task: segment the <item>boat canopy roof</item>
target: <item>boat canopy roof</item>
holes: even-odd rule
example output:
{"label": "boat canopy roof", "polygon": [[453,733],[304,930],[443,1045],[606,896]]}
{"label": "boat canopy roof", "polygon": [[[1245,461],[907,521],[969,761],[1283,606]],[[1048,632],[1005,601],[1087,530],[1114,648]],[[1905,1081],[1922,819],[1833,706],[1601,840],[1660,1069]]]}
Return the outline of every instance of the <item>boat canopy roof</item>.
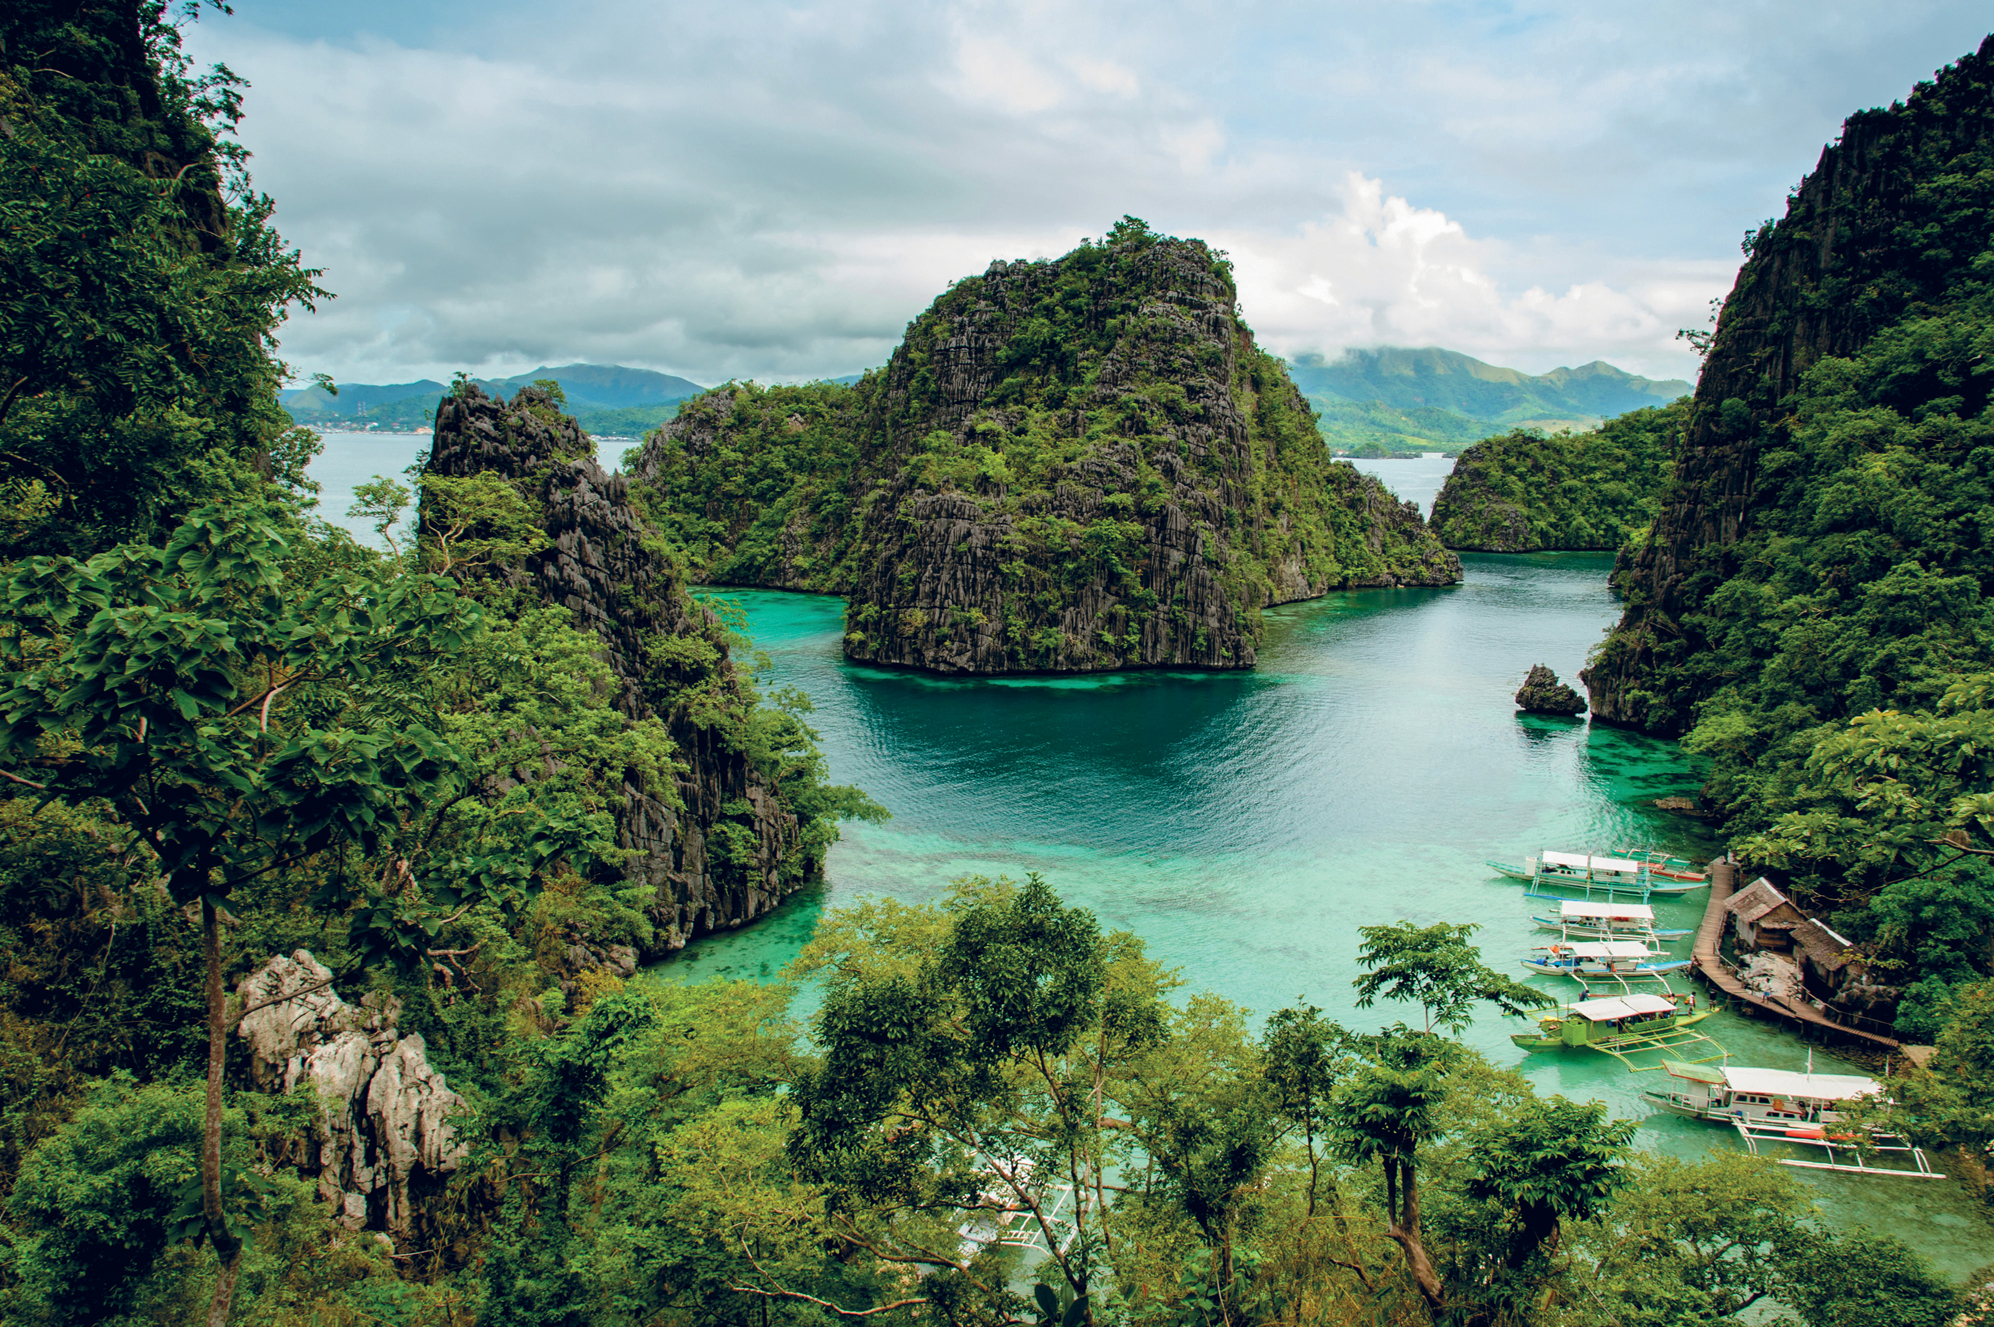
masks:
{"label": "boat canopy roof", "polygon": [[1676,1008],[1672,1001],[1661,996],[1643,993],[1583,1001],[1570,1007],[1569,1014],[1591,1021],[1601,1021],[1671,1012]]}
{"label": "boat canopy roof", "polygon": [[1546,864],[1580,870],[1588,870],[1595,873],[1639,875],[1643,867],[1638,863],[1624,859],[1545,851],[1539,857]]}
{"label": "boat canopy roof", "polygon": [[1725,1069],[1711,1065],[1687,1063],[1673,1060],[1664,1060],[1662,1066],[1669,1075],[1687,1080],[1709,1084],[1722,1084],[1725,1080]]}
{"label": "boat canopy roof", "polygon": [[1601,902],[1589,900],[1565,900],[1561,902],[1560,914],[1561,920],[1589,920],[1602,919],[1652,922],[1654,918],[1653,908],[1646,904]]}
{"label": "boat canopy roof", "polygon": [[1598,942],[1585,942],[1551,946],[1552,952],[1569,951],[1581,958],[1643,958],[1649,956],[1649,950],[1644,943],[1637,941],[1602,941]]}
{"label": "boat canopy roof", "polygon": [[1727,1065],[1723,1070],[1726,1084],[1734,1091],[1782,1097],[1794,1097],[1824,1101],[1841,1101],[1872,1095],[1880,1090],[1876,1081],[1866,1076],[1815,1074],[1775,1069]]}

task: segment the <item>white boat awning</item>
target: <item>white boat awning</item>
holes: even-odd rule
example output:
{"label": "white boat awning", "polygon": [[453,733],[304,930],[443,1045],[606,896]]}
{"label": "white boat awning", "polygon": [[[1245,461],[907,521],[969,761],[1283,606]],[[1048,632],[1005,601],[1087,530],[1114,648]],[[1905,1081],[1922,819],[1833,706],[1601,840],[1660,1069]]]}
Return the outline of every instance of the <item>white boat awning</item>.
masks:
{"label": "white boat awning", "polygon": [[1570,1007],[1570,1014],[1591,1021],[1601,1021],[1671,1012],[1675,1007],[1673,1002],[1661,996],[1649,994],[1634,994],[1625,996],[1583,1001]]}
{"label": "white boat awning", "polygon": [[1540,860],[1545,864],[1598,874],[1617,874],[1636,875],[1643,869],[1639,863],[1623,859],[1546,851],[1540,854]]}
{"label": "white boat awning", "polygon": [[1636,959],[1648,957],[1649,952],[1645,944],[1637,941],[1607,941],[1578,943],[1560,947],[1572,952],[1581,958],[1620,959]]}
{"label": "white boat awning", "polygon": [[1584,900],[1566,900],[1561,903],[1560,918],[1565,921],[1586,920],[1604,920],[1653,923],[1654,909],[1647,904],[1613,903]]}
{"label": "white boat awning", "polygon": [[1774,1069],[1738,1066],[1724,1066],[1723,1071],[1727,1085],[1734,1091],[1763,1095],[1824,1101],[1843,1101],[1876,1094],[1880,1089],[1876,1081],[1865,1076],[1816,1074]]}

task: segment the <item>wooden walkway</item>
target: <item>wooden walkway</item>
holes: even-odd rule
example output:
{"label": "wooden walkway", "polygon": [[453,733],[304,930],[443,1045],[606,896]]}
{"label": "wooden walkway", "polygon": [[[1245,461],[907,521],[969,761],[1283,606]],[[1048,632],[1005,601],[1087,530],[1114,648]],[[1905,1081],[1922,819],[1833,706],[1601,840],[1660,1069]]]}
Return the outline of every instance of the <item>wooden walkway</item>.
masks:
{"label": "wooden walkway", "polygon": [[1729,915],[1723,906],[1736,889],[1737,866],[1720,859],[1709,864],[1709,897],[1704,917],[1698,929],[1692,955],[1696,971],[1706,982],[1732,997],[1739,1012],[1749,1015],[1763,1014],[1842,1035],[1888,1051],[1901,1051],[1901,1043],[1890,1037],[1850,1027],[1832,1020],[1810,1006],[1747,988],[1719,957],[1719,946]]}

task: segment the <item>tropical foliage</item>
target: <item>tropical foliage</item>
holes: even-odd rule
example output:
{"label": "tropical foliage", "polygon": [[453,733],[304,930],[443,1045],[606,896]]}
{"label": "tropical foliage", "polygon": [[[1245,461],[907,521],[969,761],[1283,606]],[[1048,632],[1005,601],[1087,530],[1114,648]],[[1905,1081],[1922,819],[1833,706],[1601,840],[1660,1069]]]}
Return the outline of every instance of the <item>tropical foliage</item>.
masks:
{"label": "tropical foliage", "polygon": [[1475,444],[1461,454],[1433,506],[1432,524],[1444,544],[1456,549],[1513,552],[1548,550],[1615,550],[1643,534],[1659,508],[1688,405],[1686,399],[1664,407],[1645,408],[1607,421],[1584,433],[1554,433],[1522,428]]}

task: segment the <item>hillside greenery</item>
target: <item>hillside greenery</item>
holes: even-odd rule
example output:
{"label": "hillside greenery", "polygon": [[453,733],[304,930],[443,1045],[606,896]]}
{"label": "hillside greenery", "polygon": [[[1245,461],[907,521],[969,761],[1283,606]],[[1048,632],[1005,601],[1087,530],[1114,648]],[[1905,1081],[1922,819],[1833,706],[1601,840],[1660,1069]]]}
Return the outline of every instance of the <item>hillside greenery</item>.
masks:
{"label": "hillside greenery", "polygon": [[[1259,349],[1232,312],[1230,267],[1200,242],[1161,236],[1128,217],[1107,235],[1053,261],[1004,264],[956,283],[911,325],[891,364],[852,383],[773,387],[735,383],[683,404],[677,419],[627,458],[654,521],[678,542],[700,578],[851,594],[847,646],[858,653],[920,632],[943,638],[1000,623],[1005,668],[1112,667],[1150,662],[1139,651],[1192,628],[1179,584],[1140,580],[1170,511],[1225,538],[1200,545],[1217,567],[1238,636],[1256,639],[1262,605],[1298,595],[1295,587],[1438,582],[1429,561],[1445,557],[1373,482],[1330,456],[1310,411],[1279,360]],[[935,567],[936,549],[909,556],[923,526],[908,513],[925,494],[947,497],[978,526],[970,539],[995,538],[1002,583],[986,585],[970,562],[944,577],[976,602],[906,605],[900,595]],[[1109,605],[1082,640],[1072,638],[1061,615],[1085,599]],[[1224,324],[1187,323],[1179,305],[1188,299],[1224,307]],[[970,334],[993,349],[967,365],[949,347]]]}
{"label": "hillside greenery", "polygon": [[[1300,1002],[1264,1018],[1202,992],[1040,880],[960,879],[919,907],[878,899],[831,913],[782,983],[685,983],[567,966],[575,934],[612,944],[642,939],[648,896],[615,874],[614,809],[640,794],[672,807],[678,751],[663,719],[625,714],[602,642],[508,574],[548,541],[527,491],[491,472],[364,484],[354,511],[393,533],[414,502],[414,536],[371,550],[315,517],[268,398],[203,397],[159,346],[157,390],[85,400],[43,383],[35,400],[114,431],[202,408],[205,447],[123,457],[151,494],[119,505],[82,482],[18,488],[0,596],[0,1317],[23,1326],[762,1327],[1283,1323],[1736,1327],[1781,1304],[1805,1327],[1939,1327],[1962,1296],[1892,1237],[1824,1227],[1788,1171],[1736,1153],[1699,1163],[1639,1152],[1602,1105],[1545,1095],[1456,1039],[1474,1012],[1532,1010],[1547,998],[1483,964],[1471,925],[1400,922],[1358,932],[1356,1002],[1377,1020],[1345,1029]],[[303,948],[329,966],[345,999],[391,1001],[467,1105],[453,1122],[470,1153],[450,1182],[414,1196],[423,1239],[403,1242],[335,1222],[306,1164],[324,1106],[311,1094],[249,1091],[235,982],[269,958]],[[162,264],[97,267],[108,308],[153,303],[165,326],[208,315],[179,303],[241,299],[214,354],[261,390],[282,377],[267,337],[310,277],[272,246],[274,272],[181,248]],[[800,699],[717,687],[718,631],[656,641],[660,712],[699,706],[709,733],[817,811],[856,796],[823,786]],[[45,6],[0,14],[6,49],[107,89],[172,91],[174,33],[157,6]],[[1987,986],[1962,993],[1940,1045],[1953,1068],[1986,1062]],[[42,345],[0,342],[0,371],[90,360],[87,330],[64,324]],[[804,440],[810,399],[832,412],[849,399],[814,387],[766,394],[768,428]],[[1040,1260],[962,1234],[999,1219],[1053,1234]],[[835,473],[843,462],[826,434],[794,445],[781,478]],[[1254,436],[1269,449],[1310,441],[1298,420],[1271,415]],[[1977,724],[1985,696],[1968,688],[1928,722]],[[131,68],[87,68],[105,50],[143,53]],[[1980,1101],[1952,1099],[1970,1128]]]}
{"label": "hillside greenery", "polygon": [[1987,976],[1994,951],[1994,867],[1940,841],[1957,829],[1978,847],[1994,846],[1994,768],[1979,740],[1994,657],[1994,562],[1983,525],[1994,504],[1994,422],[1982,349],[1994,341],[1994,292],[1982,286],[1949,310],[1909,317],[1850,358],[1825,358],[1804,376],[1789,422],[1760,456],[1761,507],[1737,554],[1740,571],[1713,586],[1695,623],[1711,646],[1671,663],[1659,680],[1705,692],[1684,745],[1714,762],[1705,793],[1753,859],[1787,870],[1806,898],[1833,910],[1836,925],[1913,994],[1899,1020],[1905,1033],[1928,1040],[1955,986]]}
{"label": "hillside greenery", "polygon": [[1514,552],[1549,550],[1615,550],[1643,534],[1658,510],[1689,405],[1686,398],[1666,406],[1639,410],[1608,421],[1585,433],[1549,433],[1520,429],[1476,444],[1462,453],[1434,503],[1431,523],[1444,544],[1454,549]]}
{"label": "hillside greenery", "polygon": [[[1929,1043],[1942,1032],[1957,995],[1994,971],[1993,771],[1981,742],[1994,648],[1994,559],[1987,520],[1994,507],[1994,415],[1987,353],[1994,330],[1994,41],[1897,105],[1851,118],[1843,142],[1862,141],[1886,199],[1838,198],[1825,180],[1803,183],[1784,218],[1747,237],[1748,261],[1720,320],[1705,380],[1729,383],[1723,399],[1699,395],[1688,428],[1713,469],[1675,480],[1663,498],[1702,524],[1640,541],[1615,570],[1628,616],[1596,653],[1591,676],[1622,678],[1627,715],[1652,730],[1685,732],[1684,745],[1712,762],[1704,794],[1745,860],[1777,872],[1798,899],[1851,941],[1879,985],[1902,993],[1895,1024],[1903,1039]],[[1766,343],[1788,335],[1818,308],[1845,320],[1841,353],[1808,354],[1790,392],[1775,400]],[[1808,277],[1782,277],[1817,258],[1815,206],[1855,237],[1837,250],[1872,265],[1855,302],[1838,302],[1852,278],[1832,268]],[[1732,519],[1742,526],[1734,543],[1713,537]],[[1679,556],[1664,581],[1642,570]]]}
{"label": "hillside greenery", "polygon": [[1360,456],[1398,455],[1428,451],[1454,452],[1492,435],[1526,428],[1554,432],[1591,430],[1608,417],[1661,405],[1690,389],[1686,382],[1648,380],[1599,362],[1533,376],[1438,347],[1353,349],[1333,360],[1303,355],[1290,365],[1291,375],[1319,413],[1324,437],[1333,450]]}

